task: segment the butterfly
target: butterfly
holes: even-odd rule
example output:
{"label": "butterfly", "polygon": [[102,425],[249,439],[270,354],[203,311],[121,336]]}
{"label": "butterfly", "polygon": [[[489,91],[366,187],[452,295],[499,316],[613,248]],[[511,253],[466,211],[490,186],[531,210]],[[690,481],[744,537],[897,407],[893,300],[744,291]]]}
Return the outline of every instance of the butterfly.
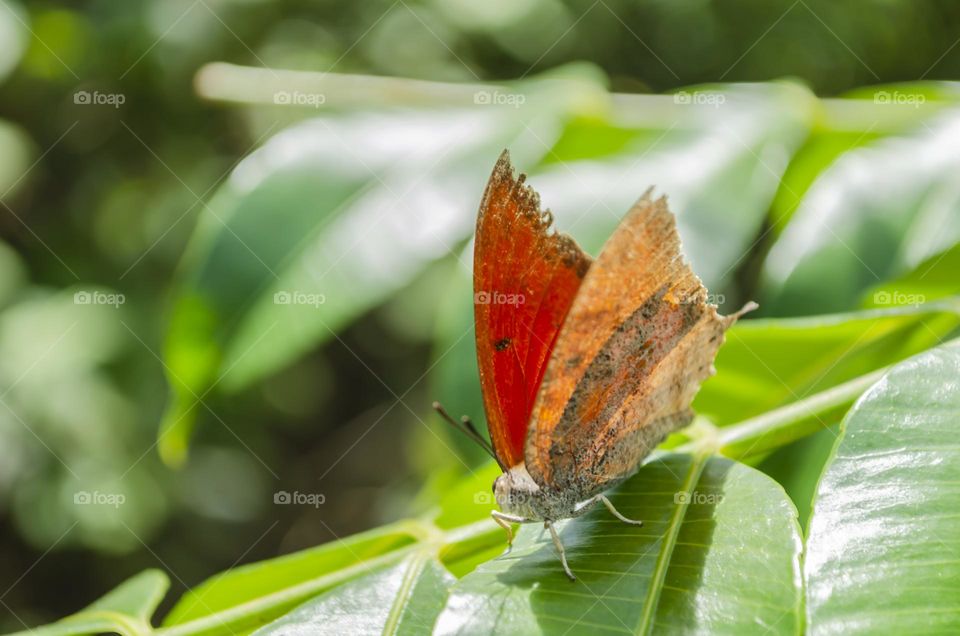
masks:
{"label": "butterfly", "polygon": [[490,440],[486,440],[467,417],[455,422],[437,402],[433,405],[446,420],[470,436],[496,460],[503,472],[494,482],[494,495],[500,509],[492,512],[493,519],[506,530],[510,545],[513,523],[543,522],[550,533],[566,574],[575,581],[554,522],[583,515],[600,502],[622,522],[641,526],[642,522],[621,515],[604,493],[636,472],[639,464],[668,434],[689,424],[693,416],[690,405],[702,381],[714,372],[713,361],[728,328],[744,313],[756,307],[752,302],[733,315],[722,317],[708,300],[707,290],[682,257],[674,218],[664,198],[652,199],[650,190],[629,210],[594,261],[569,236],[553,231],[550,211],[541,211],[539,196],[526,182],[526,175],[515,176],[506,150],[495,164],[480,205],[475,236],[473,275],[477,359]]}

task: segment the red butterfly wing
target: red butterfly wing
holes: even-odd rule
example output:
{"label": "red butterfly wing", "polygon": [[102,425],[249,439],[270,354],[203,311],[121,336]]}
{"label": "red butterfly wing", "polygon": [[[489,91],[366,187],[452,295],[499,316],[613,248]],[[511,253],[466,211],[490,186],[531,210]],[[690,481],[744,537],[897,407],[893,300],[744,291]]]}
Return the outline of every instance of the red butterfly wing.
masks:
{"label": "red butterfly wing", "polygon": [[502,466],[509,468],[523,461],[526,434],[539,387],[558,334],[591,260],[570,237],[552,232],[550,212],[540,212],[538,194],[525,183],[525,174],[515,178],[506,150],[497,162],[484,193],[478,216],[474,256],[475,327],[478,363],[488,427],[496,455]]}

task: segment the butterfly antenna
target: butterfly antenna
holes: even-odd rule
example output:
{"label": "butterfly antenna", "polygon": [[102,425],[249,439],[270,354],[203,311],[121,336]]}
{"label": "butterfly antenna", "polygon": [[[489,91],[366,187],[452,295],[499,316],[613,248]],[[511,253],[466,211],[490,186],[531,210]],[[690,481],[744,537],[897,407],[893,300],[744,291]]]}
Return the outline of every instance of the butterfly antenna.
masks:
{"label": "butterfly antenna", "polygon": [[480,434],[468,416],[464,416],[458,421],[451,417],[439,402],[435,401],[432,406],[435,411],[448,423],[454,428],[465,434],[469,438],[475,442],[487,453],[495,460],[502,470],[506,471],[496,454],[490,442]]}

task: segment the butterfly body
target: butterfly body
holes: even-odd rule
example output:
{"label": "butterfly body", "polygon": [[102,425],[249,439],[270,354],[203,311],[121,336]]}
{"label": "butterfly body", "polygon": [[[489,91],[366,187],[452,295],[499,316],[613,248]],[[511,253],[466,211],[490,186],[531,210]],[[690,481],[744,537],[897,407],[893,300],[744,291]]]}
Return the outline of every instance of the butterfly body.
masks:
{"label": "butterfly body", "polygon": [[579,506],[587,499],[574,489],[569,489],[553,492],[542,489],[531,477],[524,464],[518,464],[502,474],[494,482],[494,491],[495,499],[501,511],[507,514],[517,516],[530,521],[550,521],[574,517]]}
{"label": "butterfly body", "polygon": [[538,194],[525,184],[525,175],[515,176],[505,151],[493,170],[479,210],[474,256],[475,323],[478,364],[491,443],[486,446],[504,471],[493,485],[499,509],[492,516],[512,536],[510,524],[542,521],[549,530],[568,576],[574,579],[553,522],[582,515],[599,502],[624,523],[641,524],[620,514],[603,493],[634,473],[644,458],[670,433],[688,424],[693,416],[689,406],[702,381],[713,372],[713,360],[728,327],[753,304],[730,316],[719,316],[716,306],[707,302],[707,290],[682,258],[674,218],[663,198],[652,200],[649,190],[625,216],[594,262],[571,238],[551,231],[551,213],[540,211]]}

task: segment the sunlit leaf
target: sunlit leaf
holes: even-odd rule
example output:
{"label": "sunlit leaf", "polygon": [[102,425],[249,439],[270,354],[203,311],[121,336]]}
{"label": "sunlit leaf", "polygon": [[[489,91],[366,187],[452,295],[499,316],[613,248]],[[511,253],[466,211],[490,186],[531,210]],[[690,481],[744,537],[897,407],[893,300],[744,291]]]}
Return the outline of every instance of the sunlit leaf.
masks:
{"label": "sunlit leaf", "polygon": [[[417,537],[408,532],[416,528],[411,524],[399,524],[382,528],[307,550],[265,561],[238,567],[196,586],[183,596],[163,621],[165,626],[176,626],[190,633],[235,633],[252,630],[285,613],[311,597],[348,580],[366,574],[373,568],[391,563],[403,557],[402,549],[414,543]],[[229,618],[220,617],[224,612]]]}
{"label": "sunlit leaf", "polygon": [[960,150],[951,140],[960,132],[960,114],[954,109],[945,111],[909,136],[888,137],[844,154],[816,179],[768,256],[764,270],[764,291],[761,302],[768,315],[806,315],[854,308],[863,291],[887,279],[912,270],[929,257],[954,245],[960,238],[960,192],[955,175],[960,163]]}
{"label": "sunlit leaf", "polygon": [[511,552],[479,567],[456,583],[434,633],[632,633],[797,633],[800,619],[800,532],[794,508],[776,482],[749,468],[723,459],[695,460],[689,456],[674,455],[644,466],[637,475],[614,492],[612,499],[624,515],[645,520],[642,528],[627,526],[612,517],[602,506],[582,518],[559,524],[567,555],[578,580],[573,583],[565,577],[548,534],[536,526],[523,527]]}
{"label": "sunlit leaf", "polygon": [[255,632],[255,636],[310,636],[318,634],[423,634],[429,632],[446,599],[448,587],[456,580],[439,563],[428,556],[415,554],[395,566],[367,575],[345,584],[302,605],[275,622]]}
{"label": "sunlit leaf", "polygon": [[905,358],[938,343],[960,324],[960,306],[952,300],[911,307],[856,312],[801,318],[744,320],[730,330],[716,360],[717,374],[704,383],[694,402],[695,410],[718,424],[727,424],[760,414],[772,408],[794,401]]}
{"label": "sunlit leaf", "polygon": [[871,307],[898,305],[915,305],[941,298],[960,294],[960,242],[952,247],[929,258],[907,274],[881,284],[867,291],[863,296],[863,305]]}
{"label": "sunlit leaf", "polygon": [[183,458],[201,394],[215,384],[234,390],[281,367],[317,344],[333,338],[344,325],[411,281],[429,263],[459,250],[472,229],[475,203],[496,157],[508,145],[520,162],[526,163],[543,152],[531,139],[552,139],[558,132],[558,114],[538,100],[521,109],[488,108],[353,115],[309,120],[273,137],[238,166],[228,183],[211,202],[183,265],[183,274],[167,337],[166,366],[174,395],[162,426],[159,449],[167,461],[176,463]]}
{"label": "sunlit leaf", "polygon": [[805,559],[807,621],[810,634],[955,633],[960,629],[960,517],[955,513],[960,487],[960,447],[957,443],[957,414],[960,410],[960,344],[953,342],[901,362],[859,400],[842,424],[841,436],[828,463],[815,496]]}
{"label": "sunlit leaf", "polygon": [[547,154],[545,164],[530,180],[554,215],[559,229],[574,235],[589,252],[596,254],[627,210],[652,186],[656,195],[666,195],[676,216],[685,256],[713,294],[722,294],[759,233],[784,170],[806,135],[813,102],[808,92],[796,85],[769,85],[716,86],[714,103],[675,106],[676,116],[659,130],[637,131],[611,125],[606,134],[623,139],[621,147],[611,143],[609,155],[580,157],[569,139],[562,139],[557,150],[571,156]]}

